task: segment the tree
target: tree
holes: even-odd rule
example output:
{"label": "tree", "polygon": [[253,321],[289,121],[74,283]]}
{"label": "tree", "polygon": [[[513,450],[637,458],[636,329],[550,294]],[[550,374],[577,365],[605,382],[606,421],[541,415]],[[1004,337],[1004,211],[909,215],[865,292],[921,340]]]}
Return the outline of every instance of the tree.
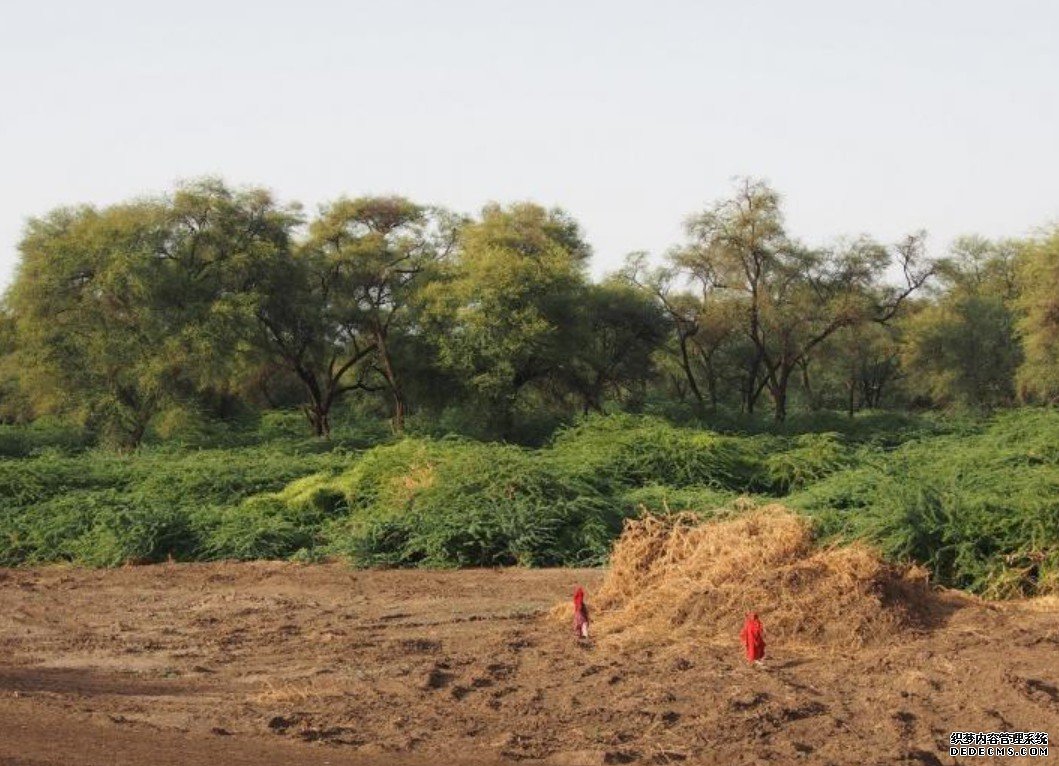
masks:
{"label": "tree", "polygon": [[24,419],[31,412],[26,401],[24,392],[19,382],[20,377],[17,351],[16,328],[14,316],[0,303],[0,423],[10,423]]}
{"label": "tree", "polygon": [[504,207],[494,204],[484,208],[479,219],[461,227],[456,251],[441,280],[428,286],[428,329],[437,344],[441,363],[464,381],[480,402],[498,418],[502,435],[510,435],[515,404],[526,387],[557,374],[574,356],[577,333],[569,330],[576,327],[586,283],[585,274],[589,250],[575,221],[559,209],[548,210],[528,202]]}
{"label": "tree", "polygon": [[325,206],[310,227],[306,248],[328,274],[322,277],[328,284],[328,300],[336,321],[347,326],[349,342],[370,350],[372,370],[378,374],[392,401],[392,425],[397,432],[403,431],[407,406],[406,395],[393,350],[395,338],[412,331],[412,316],[418,283],[452,249],[452,228],[446,217],[399,197],[374,198],[342,199]]}
{"label": "tree", "polygon": [[733,197],[720,201],[687,222],[688,244],[671,255],[673,264],[699,283],[706,295],[719,295],[742,306],[745,332],[754,349],[747,362],[743,400],[745,411],[752,412],[763,389],[769,391],[777,420],[785,420],[791,379],[813,349],[840,329],[873,319],[884,321],[895,313],[898,305],[928,279],[931,267],[915,262],[915,248],[898,249],[907,283],[902,289],[888,291],[881,306],[875,298],[881,294],[876,285],[891,259],[889,251],[865,237],[830,248],[810,249],[789,238],[784,227],[779,195],[764,182],[743,179]]}
{"label": "tree", "polygon": [[653,372],[652,357],[665,338],[668,329],[661,309],[651,298],[621,278],[613,278],[596,285],[588,285],[579,304],[581,314],[576,320],[576,330],[580,335],[561,381],[580,397],[583,411],[603,412],[604,399],[609,396],[619,401],[643,398],[643,388]]}
{"label": "tree", "polygon": [[1059,401],[1059,226],[1027,242],[1019,259],[1018,282],[1021,293],[1017,304],[1022,313],[1018,328],[1022,336],[1026,359],[1018,371],[1019,387],[1024,398],[1054,402]]}
{"label": "tree", "polygon": [[172,198],[151,199],[104,208],[60,209],[30,222],[20,247],[23,258],[7,299],[16,321],[20,363],[36,410],[69,413],[102,430],[124,448],[139,445],[152,419],[165,407],[184,405],[196,393],[229,380],[240,345],[247,341],[238,309],[244,297],[231,278],[246,264],[259,261],[263,253],[284,252],[295,216],[276,205],[263,190],[231,191],[218,181],[208,179],[180,187]]}
{"label": "tree", "polygon": [[680,287],[682,274],[674,265],[649,268],[644,253],[634,253],[628,257],[621,277],[636,286],[659,305],[668,321],[671,343],[665,346],[671,365],[675,364],[683,381],[676,380],[673,385],[682,399],[689,392],[701,409],[708,399],[710,411],[717,411],[722,389],[722,374],[734,365],[736,373],[723,382],[733,384],[741,390],[747,354],[739,340],[741,310],[737,302],[710,290],[711,284],[701,285],[701,295]]}
{"label": "tree", "polygon": [[19,365],[36,411],[66,413],[102,430],[121,446],[135,446],[141,440],[149,422],[173,392],[173,382],[179,375],[179,363],[166,352],[167,341],[180,320],[152,310],[167,289],[164,263],[158,258],[167,238],[165,207],[151,201],[98,210],[88,207],[58,210],[30,221],[20,247],[22,259],[7,299],[16,323]]}
{"label": "tree", "polygon": [[[680,275],[677,269],[668,266],[648,267],[646,252],[629,254],[622,274],[624,279],[635,285],[659,305],[667,317],[673,340],[672,358],[678,367],[687,386],[686,391],[690,393],[701,408],[704,398],[694,369],[692,339],[700,330],[701,302],[687,290],[679,290],[676,286]],[[685,388],[679,379],[674,383],[680,397],[684,398]]]}
{"label": "tree", "polygon": [[366,361],[376,348],[363,334],[359,314],[349,294],[343,291],[342,272],[333,268],[324,255],[310,248],[297,247],[285,257],[270,259],[256,268],[253,279],[248,285],[258,330],[255,334],[255,347],[265,360],[273,360],[296,377],[302,385],[307,400],[303,408],[314,435],[326,439],[331,433],[330,413],[335,403],[347,392],[366,387]]}
{"label": "tree", "polygon": [[901,340],[901,326],[899,321],[877,322],[871,321],[856,324],[839,330],[801,361],[801,387],[810,408],[816,410],[824,407],[845,408],[850,417],[863,408],[880,408],[886,395],[896,395],[897,385],[904,375],[900,362]]}
{"label": "tree", "polygon": [[181,331],[171,338],[172,351],[188,358],[187,373],[196,391],[214,395],[221,400],[228,400],[244,385],[258,361],[252,355],[254,283],[272,264],[289,260],[294,232],[302,221],[299,205],[280,205],[269,191],[254,187],[234,190],[219,179],[205,178],[180,185],[166,202],[168,236],[164,249],[159,255],[172,273],[172,288],[155,308],[171,312],[175,305],[185,315]]}
{"label": "tree", "polygon": [[903,349],[903,361],[909,373],[912,389],[935,404],[990,408],[1012,403],[1015,393],[1015,373],[1023,358],[1016,334],[1016,313],[1015,246],[1011,243],[992,243],[980,238],[968,237],[955,241],[950,257],[938,266],[939,286],[929,303],[908,319]]}

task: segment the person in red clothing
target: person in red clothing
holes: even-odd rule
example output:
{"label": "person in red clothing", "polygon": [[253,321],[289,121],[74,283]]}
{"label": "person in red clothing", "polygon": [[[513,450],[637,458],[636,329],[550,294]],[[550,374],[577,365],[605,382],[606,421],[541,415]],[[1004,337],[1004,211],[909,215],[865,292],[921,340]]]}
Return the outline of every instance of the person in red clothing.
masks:
{"label": "person in red clothing", "polygon": [[745,649],[748,662],[759,664],[764,657],[765,649],[764,631],[763,626],[755,612],[749,612],[747,616],[740,634],[740,639]]}
{"label": "person in red clothing", "polygon": [[575,633],[579,639],[587,639],[589,636],[589,619],[587,606],[584,602],[585,593],[583,588],[578,586],[574,594],[573,602],[574,608],[574,627]]}

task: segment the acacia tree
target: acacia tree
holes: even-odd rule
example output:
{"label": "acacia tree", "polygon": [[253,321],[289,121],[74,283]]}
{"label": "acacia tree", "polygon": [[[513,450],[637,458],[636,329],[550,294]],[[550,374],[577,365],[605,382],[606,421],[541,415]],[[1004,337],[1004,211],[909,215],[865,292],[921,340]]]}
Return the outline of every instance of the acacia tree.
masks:
{"label": "acacia tree", "polygon": [[515,407],[524,389],[559,373],[562,367],[570,364],[576,349],[578,307],[586,285],[585,272],[590,251],[576,222],[561,210],[549,210],[528,202],[504,207],[494,204],[484,208],[479,219],[465,224],[460,231],[454,255],[440,279],[427,287],[427,329],[437,345],[441,365],[465,382],[469,392],[498,419],[502,435],[511,435]]}
{"label": "acacia tree", "polygon": [[659,306],[641,291],[621,278],[611,278],[597,285],[587,285],[579,305],[580,313],[572,330],[579,335],[574,352],[567,363],[560,365],[562,372],[560,383],[571,390],[580,398],[583,412],[604,412],[604,401],[608,396],[619,401],[642,399],[644,388],[653,371],[652,356],[667,334],[666,320]]}
{"label": "acacia tree", "polygon": [[[829,249],[808,249],[788,237],[784,227],[779,195],[762,181],[742,180],[732,198],[722,200],[687,222],[689,243],[671,256],[672,263],[701,284],[705,293],[736,301],[743,307],[745,333],[754,348],[747,365],[743,395],[744,410],[751,413],[762,391],[769,391],[777,421],[786,418],[791,378],[815,348],[840,329],[872,318],[883,322],[893,316],[901,302],[924,283],[931,273],[930,266],[915,262],[915,249],[904,251],[907,258],[902,265],[908,282],[900,290],[880,291],[876,283],[890,261],[890,252],[864,237]],[[882,304],[872,299],[886,293]]]}
{"label": "acacia tree", "polygon": [[[348,356],[353,364],[370,353],[370,370],[377,374],[392,401],[392,425],[397,432],[403,431],[407,407],[406,395],[393,350],[394,341],[412,330],[417,286],[448,253],[454,240],[449,217],[398,197],[339,199],[323,208],[310,227],[306,249],[326,273],[317,277],[327,282],[328,297],[333,309],[334,320],[346,328],[346,339],[356,352]],[[363,376],[357,386],[371,390],[372,384]]]}
{"label": "acacia tree", "polygon": [[[646,253],[639,252],[628,255],[622,277],[640,289],[658,303],[665,313],[674,343],[672,356],[681,373],[687,389],[700,407],[704,400],[693,365],[692,339],[700,329],[701,304],[699,300],[688,291],[676,289],[679,275],[675,268],[662,266],[652,268],[648,265]],[[684,398],[685,387],[678,381],[675,386],[680,396]]]}
{"label": "acacia tree", "polygon": [[1055,227],[1025,244],[1019,259],[1018,284],[1021,295],[1016,303],[1022,314],[1018,327],[1022,337],[1026,358],[1018,373],[1018,381],[1023,398],[1052,402],[1059,400],[1059,227]]}
{"label": "acacia tree", "polygon": [[171,273],[173,290],[157,308],[166,312],[168,304],[178,305],[187,314],[180,333],[175,333],[170,342],[171,351],[191,359],[187,372],[197,390],[211,390],[226,398],[245,382],[252,335],[249,310],[254,304],[253,286],[257,277],[272,264],[289,258],[294,234],[302,220],[299,205],[281,205],[268,190],[254,187],[234,189],[217,179],[207,178],[180,185],[167,202],[167,239],[159,256]]}
{"label": "acacia tree", "polygon": [[163,315],[152,310],[168,290],[160,254],[167,238],[164,207],[152,201],[97,210],[89,207],[57,210],[30,221],[20,247],[22,259],[7,297],[16,324],[19,369],[35,411],[65,413],[101,430],[122,447],[138,445],[150,421],[172,392],[172,383],[179,373],[178,361],[165,352],[168,338],[183,318]]}
{"label": "acacia tree", "polygon": [[939,285],[930,301],[904,323],[903,359],[914,391],[936,404],[991,408],[1012,402],[1015,395],[1015,374],[1023,358],[1016,327],[1017,280],[1015,270],[1016,248],[1013,243],[994,243],[969,236],[954,243],[950,257],[940,264],[938,270]]}
{"label": "acacia tree", "polygon": [[324,438],[331,436],[331,409],[343,395],[354,390],[373,390],[367,379],[367,360],[376,350],[375,344],[364,335],[359,309],[354,298],[346,291],[342,273],[320,251],[300,245],[285,257],[271,260],[259,270],[250,286],[253,299],[252,313],[257,325],[255,348],[267,359],[272,360],[295,376],[301,383],[307,400],[303,409],[314,435]]}
{"label": "acacia tree", "polygon": [[191,394],[230,377],[232,361],[245,337],[244,326],[230,309],[238,295],[229,287],[229,276],[237,266],[284,249],[292,215],[276,206],[264,190],[231,191],[218,181],[208,179],[180,187],[175,195],[105,208],[60,209],[30,222],[21,245],[22,259],[7,300],[15,317],[22,374],[36,410],[66,412],[102,429],[123,448],[139,445],[151,421],[163,408],[186,403]]}
{"label": "acacia tree", "polygon": [[636,286],[658,304],[668,321],[671,343],[662,346],[668,353],[670,364],[675,364],[683,381],[674,381],[674,387],[683,399],[685,391],[690,393],[700,409],[708,402],[710,411],[717,411],[723,382],[742,388],[742,372],[738,370],[734,376],[724,374],[731,366],[742,367],[745,349],[740,349],[737,341],[739,308],[734,300],[725,300],[710,292],[709,285],[699,285],[702,291],[697,294],[681,283],[682,272],[672,265],[651,268],[647,265],[646,254],[634,253],[628,257],[621,277]]}
{"label": "acacia tree", "polygon": [[16,324],[13,314],[0,302],[0,423],[9,423],[23,420],[32,412],[25,399],[25,394],[19,383],[18,345],[16,335]]}

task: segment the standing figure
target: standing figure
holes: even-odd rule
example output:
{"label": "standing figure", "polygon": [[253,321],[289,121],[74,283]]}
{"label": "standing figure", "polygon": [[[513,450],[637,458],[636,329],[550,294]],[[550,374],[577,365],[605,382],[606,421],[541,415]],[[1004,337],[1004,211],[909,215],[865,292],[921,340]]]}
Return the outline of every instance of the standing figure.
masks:
{"label": "standing figure", "polygon": [[745,649],[748,662],[759,663],[764,657],[765,651],[764,628],[755,612],[749,612],[747,616],[740,634],[740,639]]}
{"label": "standing figure", "polygon": [[589,623],[588,608],[584,601],[585,594],[583,588],[579,586],[575,591],[573,600],[574,610],[574,629],[575,633],[579,639],[587,639],[589,636]]}

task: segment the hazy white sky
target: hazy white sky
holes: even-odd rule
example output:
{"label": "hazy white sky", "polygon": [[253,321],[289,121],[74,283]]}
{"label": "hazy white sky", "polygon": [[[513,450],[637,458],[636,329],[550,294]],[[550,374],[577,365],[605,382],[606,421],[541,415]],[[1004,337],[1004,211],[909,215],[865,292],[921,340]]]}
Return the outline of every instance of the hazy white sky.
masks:
{"label": "hazy white sky", "polygon": [[323,1],[127,0],[4,2],[0,22],[0,286],[10,279],[24,220],[60,204],[111,201],[167,189],[178,179],[218,173],[236,184],[260,183],[312,207],[338,194],[396,193],[470,212],[489,200],[529,199],[565,207],[581,221],[596,252],[595,273],[615,268],[631,249],[660,251],[679,239],[683,217],[729,191],[732,175],[767,177],[785,195],[791,231],[812,243],[866,231],[888,242],[913,229],[928,228],[936,250],[957,234],[1019,235],[1059,217],[1059,3],[1048,0],[878,2],[805,0],[591,2],[574,0]]}

